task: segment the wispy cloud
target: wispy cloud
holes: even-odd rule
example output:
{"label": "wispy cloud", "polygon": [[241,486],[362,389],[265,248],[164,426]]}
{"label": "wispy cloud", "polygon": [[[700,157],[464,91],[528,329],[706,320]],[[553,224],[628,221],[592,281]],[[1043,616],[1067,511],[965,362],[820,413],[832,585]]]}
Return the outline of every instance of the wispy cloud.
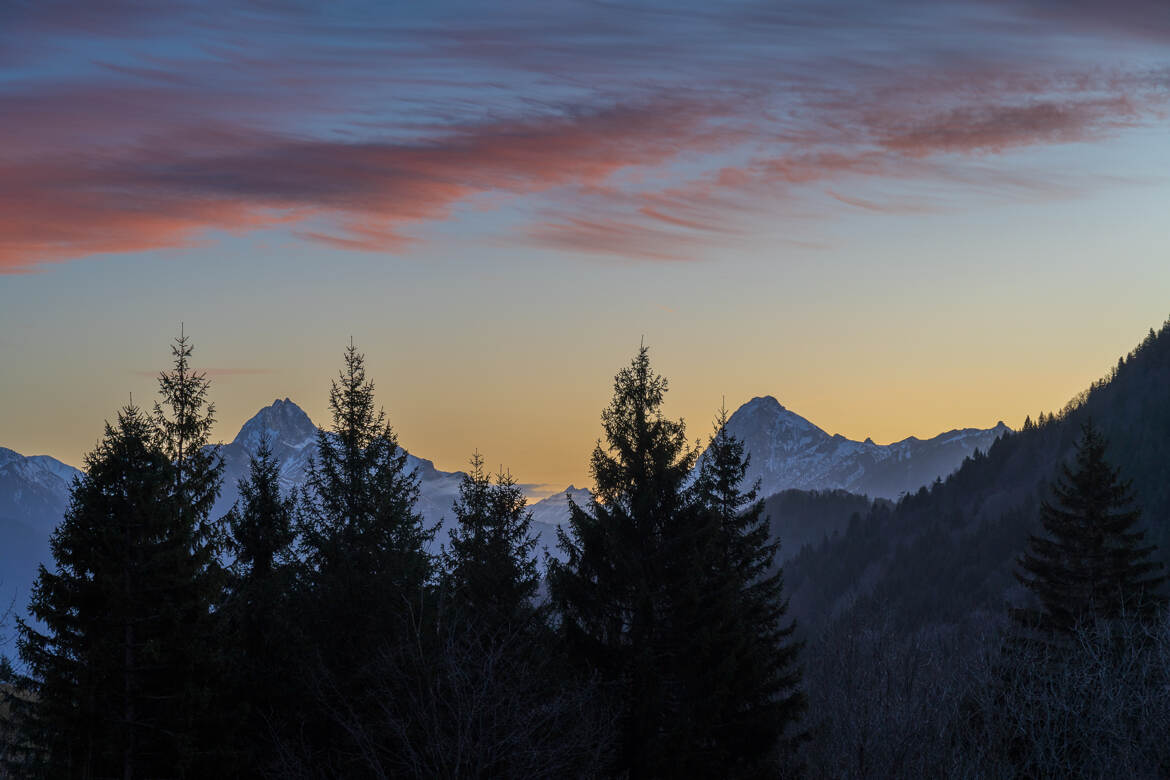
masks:
{"label": "wispy cloud", "polygon": [[[619,7],[574,1],[453,17],[417,9],[375,13],[341,4],[327,8],[185,4],[147,5],[121,0],[100,13],[76,2],[32,4],[0,10],[0,49],[18,68],[0,86],[4,139],[0,152],[0,273],[28,272],[45,263],[99,254],[191,246],[214,230],[245,231],[281,225],[299,239],[343,250],[409,252],[426,225],[456,218],[459,206],[502,192],[525,218],[514,239],[560,250],[656,261],[693,259],[737,241],[759,215],[799,214],[820,196],[849,208],[904,213],[917,207],[912,198],[874,198],[873,187],[910,180],[954,182],[962,159],[984,167],[1001,155],[1057,144],[1100,142],[1133,127],[1164,121],[1169,81],[1166,54],[1131,55],[1109,35],[1140,43],[1170,30],[1162,0],[1123,0],[1107,13],[1091,2],[961,0],[927,5],[908,1],[717,5],[677,3]],[[1047,44],[1037,30],[1052,30],[1082,46]]]}
{"label": "wispy cloud", "polygon": [[711,113],[703,104],[664,100],[630,108],[618,106],[552,118],[506,120],[450,129],[438,137],[421,142],[304,140],[259,134],[213,134],[193,149],[161,142],[107,155],[0,162],[0,267],[15,270],[36,263],[94,253],[189,245],[204,228],[239,230],[324,217],[333,221],[337,231],[301,230],[302,237],[343,248],[394,250],[408,242],[410,226],[446,217],[453,206],[477,194],[495,192],[534,193],[560,186],[600,183],[622,169],[658,165],[685,153],[714,148],[721,142],[721,132],[704,126]]}
{"label": "wispy cloud", "polygon": [[1093,139],[1125,127],[1130,127],[1148,117],[1147,106],[1138,104],[1128,94],[1105,99],[1032,100],[1023,104],[996,104],[959,107],[942,113],[895,123],[879,141],[883,147],[911,156],[924,156],[940,152],[975,153],[996,153],[1018,147],[1045,144],[1078,142]]}

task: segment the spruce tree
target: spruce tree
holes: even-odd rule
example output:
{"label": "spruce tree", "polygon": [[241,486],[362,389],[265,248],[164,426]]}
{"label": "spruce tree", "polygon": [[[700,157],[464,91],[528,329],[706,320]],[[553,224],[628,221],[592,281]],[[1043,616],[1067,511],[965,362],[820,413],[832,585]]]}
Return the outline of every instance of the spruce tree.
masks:
{"label": "spruce tree", "polygon": [[568,649],[585,668],[605,681],[619,713],[616,772],[642,778],[663,773],[671,762],[671,751],[683,748],[669,738],[680,731],[670,717],[677,697],[676,674],[663,663],[679,653],[669,643],[680,634],[672,631],[671,558],[677,551],[676,533],[685,513],[694,511],[685,486],[698,453],[687,444],[684,422],[665,419],[661,410],[668,382],[651,370],[647,349],[643,346],[629,366],[615,375],[613,400],[601,416],[606,445],[599,441],[592,454],[591,469],[595,483],[594,500],[585,508],[570,503],[569,531],[557,530],[566,562],[550,561],[549,588]]}
{"label": "spruce tree", "polygon": [[1017,623],[1052,636],[1069,635],[1078,628],[1098,620],[1144,619],[1160,610],[1167,602],[1160,589],[1166,578],[1158,573],[1162,564],[1150,559],[1156,548],[1144,543],[1145,532],[1138,529],[1141,512],[1134,504],[1131,484],[1105,459],[1107,441],[1089,420],[1076,446],[1075,469],[1064,463],[1051,489],[1056,502],[1044,502],[1039,514],[1046,535],[1030,535],[1027,552],[1020,557],[1017,578],[1038,600],[1039,608],[1013,611]]}
{"label": "spruce tree", "polygon": [[309,463],[297,524],[302,562],[297,611],[302,623],[305,669],[297,676],[309,687],[300,695],[308,708],[302,733],[313,731],[306,749],[312,762],[334,762],[340,775],[353,770],[348,757],[359,755],[362,747],[351,745],[353,730],[338,721],[342,709],[365,724],[379,717],[382,705],[376,698],[385,693],[383,661],[404,643],[417,642],[424,614],[424,602],[433,577],[432,557],[426,549],[436,533],[415,510],[419,483],[382,410],[375,407],[373,383],[366,379],[363,356],[351,342],[344,355],[345,364],[328,395],[333,428],[319,431],[316,456]]}
{"label": "spruce tree", "polygon": [[715,432],[701,458],[693,493],[702,510],[691,534],[694,541],[683,578],[690,583],[694,602],[682,612],[692,617],[680,626],[694,637],[680,660],[688,666],[684,679],[691,745],[678,769],[694,776],[774,776],[779,745],[806,707],[797,659],[801,644],[793,640],[794,623],[784,621],[788,601],[783,595],[783,572],[776,563],[780,542],[772,539],[757,484],[744,491],[742,485],[749,463],[743,443],[728,432],[726,408],[716,417]]}
{"label": "spruce tree", "polygon": [[385,601],[385,607],[397,611],[406,602],[416,601],[421,588],[431,578],[432,560],[426,549],[436,530],[426,527],[415,509],[419,483],[382,410],[375,407],[374,384],[365,377],[364,357],[351,342],[344,352],[345,366],[330,388],[329,405],[333,423],[331,430],[318,432],[316,456],[310,460],[299,527],[313,586],[320,589],[322,597],[337,600],[327,608],[365,612],[372,594]]}
{"label": "spruce tree", "polygon": [[230,650],[230,661],[227,665],[228,698],[241,723],[232,736],[234,763],[258,775],[274,759],[265,748],[270,742],[269,733],[288,703],[289,679],[293,673],[290,652],[293,647],[289,602],[294,576],[292,549],[294,540],[295,494],[282,495],[279,482],[280,464],[273,456],[266,436],[262,436],[257,452],[250,459],[249,475],[238,482],[239,500],[227,515],[227,547],[233,558],[228,583],[228,596],[220,611],[223,645]]}
{"label": "spruce tree", "polygon": [[467,615],[477,615],[479,620],[518,627],[534,613],[533,600],[540,582],[535,555],[536,537],[531,531],[532,516],[522,492],[510,473],[498,472],[494,482],[484,469],[483,458],[476,452],[470,462],[471,468],[461,479],[459,495],[452,508],[457,525],[450,530],[449,548],[444,551],[442,585],[454,608]]}
{"label": "spruce tree", "polygon": [[208,399],[210,383],[205,374],[192,371],[189,360],[195,349],[183,330],[171,346],[174,367],[158,376],[160,401],[154,404],[154,421],[162,449],[168,454],[174,467],[177,521],[191,528],[196,538],[196,552],[202,566],[209,569],[215,562],[216,544],[219,540],[219,528],[209,514],[221,488],[223,465],[217,447],[209,446],[210,434],[215,422],[215,406]]}
{"label": "spruce tree", "polygon": [[26,709],[29,744],[40,750],[33,763],[49,776],[172,775],[206,771],[214,761],[219,736],[213,711],[218,686],[212,612],[221,584],[216,556],[216,529],[207,516],[218,493],[221,467],[216,451],[205,446],[214,419],[205,376],[190,370],[191,343],[182,334],[173,345],[174,368],[159,375],[161,401],[149,417],[133,406],[124,407],[86,463],[88,473],[73,484],[70,509],[51,539],[54,569],[40,568],[29,612],[43,624],[21,623],[20,649],[28,667],[32,702]]}
{"label": "spruce tree", "polygon": [[232,649],[219,646],[215,610],[225,586],[225,573],[219,559],[223,541],[220,520],[209,515],[221,489],[223,466],[218,447],[209,443],[215,420],[215,406],[209,399],[210,383],[204,372],[193,371],[189,362],[195,348],[182,329],[171,345],[172,367],[158,376],[159,400],[154,405],[153,423],[158,447],[167,455],[173,470],[172,524],[183,549],[177,550],[173,573],[175,582],[174,607],[177,622],[172,640],[168,645],[170,672],[183,689],[177,704],[186,717],[191,768],[198,772],[211,772],[221,760],[224,737],[221,720],[223,668]]}
{"label": "spruce tree", "polygon": [[50,539],[54,568],[41,566],[28,610],[43,626],[21,620],[19,648],[29,671],[30,700],[23,703],[22,737],[36,751],[24,761],[34,774],[46,777],[156,776],[181,772],[190,762],[192,732],[186,710],[190,682],[176,664],[176,644],[185,640],[182,621],[187,617],[184,574],[191,539],[183,527],[175,525],[175,470],[146,415],[129,405],[119,412],[115,426],[107,424],[102,441],[85,459],[86,475],[73,482],[70,509]]}
{"label": "spruce tree", "polygon": [[[296,501],[295,494],[282,495],[280,487],[280,462],[273,456],[267,437],[262,436],[255,454],[250,457],[249,475],[238,483],[239,500],[226,517],[228,535],[227,546],[233,557],[232,574],[233,598],[249,603],[252,598],[265,600],[270,596],[276,597],[288,589],[280,580],[291,558],[291,546],[295,538],[294,524]],[[262,612],[262,609],[249,607],[248,612]]]}

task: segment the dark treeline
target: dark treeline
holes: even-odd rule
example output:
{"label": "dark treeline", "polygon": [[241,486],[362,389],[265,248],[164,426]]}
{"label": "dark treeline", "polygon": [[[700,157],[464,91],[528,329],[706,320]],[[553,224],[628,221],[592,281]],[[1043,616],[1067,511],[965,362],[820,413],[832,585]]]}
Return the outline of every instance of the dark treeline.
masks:
{"label": "dark treeline", "polygon": [[689,443],[683,422],[663,416],[667,381],[653,372],[644,346],[617,376],[590,464],[596,496],[557,533],[562,559],[539,558],[525,499],[510,472],[488,473],[474,452],[438,556],[428,553],[438,532],[417,513],[418,483],[365,375],[364,358],[351,343],[328,395],[332,424],[320,433],[304,487],[291,496],[281,493],[278,461],[263,441],[226,517],[211,517],[223,469],[207,439],[214,419],[206,378],[190,369],[191,344],[180,336],[153,409],[123,408],[91,455],[52,543],[53,566],[41,568],[25,620],[16,620],[21,664],[3,667],[3,771],[20,777],[675,777],[1170,776],[1170,630],[1159,550],[1170,533],[1166,434],[1170,432],[1170,323],[1058,415],[1045,415],[968,460],[954,475],[894,504],[843,493],[786,491],[764,500],[744,479],[749,459],[719,411],[705,449]]}
{"label": "dark treeline", "polygon": [[567,561],[538,560],[527,502],[510,473],[488,474],[476,452],[452,509],[453,523],[438,555],[429,554],[436,532],[416,510],[418,483],[365,375],[364,358],[351,343],[328,395],[332,424],[320,431],[304,487],[291,496],[280,492],[280,464],[262,441],[230,513],[218,519],[209,512],[221,487],[222,464],[208,437],[214,418],[207,379],[190,368],[191,344],[183,335],[174,343],[174,366],[160,377],[160,401],[150,411],[124,406],[86,462],[64,520],[51,537],[53,565],[41,567],[27,613],[16,625],[22,668],[4,667],[3,758],[7,775],[37,777],[359,777],[766,776],[795,771],[804,698],[782,581],[763,503],[743,480],[747,464],[742,444],[725,433],[722,412],[704,457],[687,442],[684,425],[661,414],[667,382],[652,371],[645,347],[618,375],[591,463],[598,500],[572,508],[572,521],[559,537]]}
{"label": "dark treeline", "polygon": [[[878,503],[852,517],[844,532],[807,546],[785,563],[793,614],[808,640],[806,686],[810,699],[810,762],[831,776],[1015,776],[1170,777],[1170,634],[1159,583],[1170,523],[1170,321],[1058,413],[1027,420],[1021,431],[999,438],[986,453],[975,452],[954,474],[891,505]],[[1025,631],[1019,621],[1026,614],[1033,620]]]}
{"label": "dark treeline", "polygon": [[1141,521],[1151,543],[1163,550],[1170,548],[1170,361],[1170,321],[1157,332],[1151,330],[1142,343],[1111,370],[1110,374],[1070,401],[1060,413],[1040,413],[1036,422],[1029,418],[1019,432],[999,438],[986,453],[976,452],[952,475],[903,498],[896,507],[880,504],[860,513],[839,536],[806,547],[785,565],[795,618],[811,630],[861,597],[874,598],[908,632],[944,622],[953,624],[975,616],[980,621],[1002,615],[1005,590],[1023,595],[1015,580],[1016,558],[1039,525],[1040,507],[1060,466],[1072,458],[1084,424],[1091,420],[1108,441],[1108,457],[1133,484],[1135,504],[1143,509]]}

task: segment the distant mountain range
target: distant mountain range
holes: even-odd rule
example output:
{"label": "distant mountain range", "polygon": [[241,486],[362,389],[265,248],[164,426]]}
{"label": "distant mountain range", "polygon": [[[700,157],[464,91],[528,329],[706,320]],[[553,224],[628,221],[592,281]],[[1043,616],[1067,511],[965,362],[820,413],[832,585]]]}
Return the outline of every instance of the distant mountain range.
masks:
{"label": "distant mountain range", "polygon": [[[237,482],[248,475],[250,458],[257,450],[262,436],[267,435],[270,447],[281,465],[280,477],[282,489],[287,492],[298,488],[303,484],[309,461],[316,451],[317,428],[304,411],[289,399],[285,398],[265,407],[245,423],[233,441],[220,448],[224,463],[224,480],[220,497],[212,511],[213,516],[219,516],[227,512],[238,497]],[[408,453],[408,468],[413,470],[419,480],[419,498],[417,509],[428,523],[433,524],[452,517],[452,505],[457,497],[464,472],[447,472],[437,469],[431,461]],[[555,533],[552,526],[568,517],[566,496],[562,493],[532,504],[534,529],[540,537],[539,545],[555,549]],[[578,501],[588,501],[589,493],[569,487]],[[435,552],[447,539],[446,533],[442,529],[436,536]]]}
{"label": "distant mountain range", "polygon": [[[832,436],[767,396],[753,399],[734,413],[728,423],[729,430],[744,441],[751,458],[748,480],[761,479],[761,497],[789,490],[847,491],[890,499],[950,474],[975,448],[985,449],[1008,429],[1001,423],[990,430],[967,429],[954,431],[923,441],[911,438],[885,446]],[[0,614],[11,599],[21,613],[38,563],[49,558],[48,537],[68,507],[70,484],[81,472],[49,456],[25,456],[0,447]],[[234,439],[220,448],[225,467],[223,489],[212,513],[223,515],[238,498],[237,482],[247,475],[250,456],[256,452],[262,435],[267,435],[274,454],[281,462],[281,487],[288,492],[302,484],[310,456],[315,452],[317,428],[304,411],[287,397],[264,408],[244,424]],[[430,524],[449,518],[463,473],[441,471],[431,461],[409,454],[409,463],[420,479],[419,511]],[[531,505],[538,545],[557,555],[555,528],[568,520],[568,496],[583,507],[592,497],[587,489],[572,486]],[[802,515],[799,528],[785,548],[786,557],[797,552],[804,541],[817,541],[819,534]],[[772,517],[774,530],[786,539],[784,518]],[[448,538],[440,529],[434,549]],[[836,528],[845,521],[839,518],[828,524]],[[791,500],[775,507],[795,505]],[[7,643],[0,635],[0,649]]]}
{"label": "distant mountain range", "polygon": [[[39,563],[49,559],[49,536],[68,507],[70,486],[74,477],[82,475],[80,471],[48,456],[23,456],[9,449],[0,448],[0,617],[4,616],[10,606],[14,615],[23,615],[29,596],[29,588],[35,577]],[[10,653],[15,626],[11,620],[0,620],[0,652]]]}
{"label": "distant mountain range", "polygon": [[887,445],[877,445],[870,439],[860,442],[827,433],[806,419],[785,408],[772,396],[756,397],[739,408],[728,420],[728,432],[745,442],[745,449],[751,456],[747,477],[748,482],[761,481],[761,495],[768,496],[788,489],[811,490],[843,490],[876,498],[894,499],[948,475],[977,449],[986,452],[995,440],[1011,430],[1002,421],[991,429],[959,428],[923,441],[912,437]]}

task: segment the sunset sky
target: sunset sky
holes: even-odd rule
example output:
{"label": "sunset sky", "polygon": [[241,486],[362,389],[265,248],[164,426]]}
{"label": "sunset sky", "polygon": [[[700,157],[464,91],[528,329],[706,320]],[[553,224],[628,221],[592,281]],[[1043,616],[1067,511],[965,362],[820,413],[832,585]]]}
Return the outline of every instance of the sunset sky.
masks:
{"label": "sunset sky", "polygon": [[1170,315],[1170,4],[1162,0],[912,0],[765,2],[284,3],[75,2],[0,3],[0,446],[79,464],[120,404],[150,401],[181,320],[196,346],[196,364],[209,372],[224,441],[262,406],[287,396],[324,423],[328,387],[351,335],[367,357],[369,374],[404,447],[448,470],[462,468],[474,448],[542,493],[588,481],[587,462],[616,373],[646,339],[655,368],[671,380],[667,412],[686,418],[692,438],[706,435],[723,397],[729,409],[765,393],[832,433],[886,442],[1057,410]]}

